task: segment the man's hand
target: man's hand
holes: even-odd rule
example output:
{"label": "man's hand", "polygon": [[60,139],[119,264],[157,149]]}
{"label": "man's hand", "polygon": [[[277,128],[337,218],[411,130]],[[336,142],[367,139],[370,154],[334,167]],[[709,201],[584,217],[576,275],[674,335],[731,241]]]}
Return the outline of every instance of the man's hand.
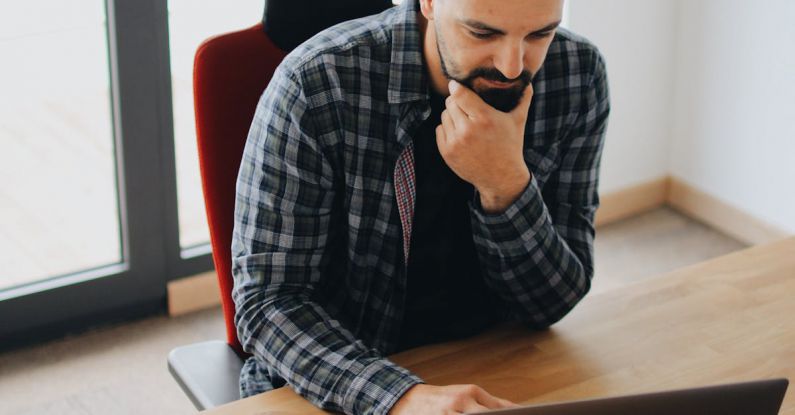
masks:
{"label": "man's hand", "polygon": [[446,100],[446,109],[441,116],[442,124],[437,127],[436,134],[437,144],[441,155],[449,167],[460,177],[474,186],[480,194],[482,207],[488,212],[501,212],[517,199],[527,185],[531,177],[523,157],[524,130],[533,93],[532,83],[526,88],[519,104],[511,113],[505,113],[495,109],[486,103],[473,91],[455,81],[449,81],[451,94]]}
{"label": "man's hand", "polygon": [[480,387],[473,385],[436,386],[419,384],[412,387],[394,406],[390,411],[390,415],[414,415],[418,414],[431,415],[474,413],[488,410],[506,408],[513,408],[518,406],[512,402],[492,396]]}

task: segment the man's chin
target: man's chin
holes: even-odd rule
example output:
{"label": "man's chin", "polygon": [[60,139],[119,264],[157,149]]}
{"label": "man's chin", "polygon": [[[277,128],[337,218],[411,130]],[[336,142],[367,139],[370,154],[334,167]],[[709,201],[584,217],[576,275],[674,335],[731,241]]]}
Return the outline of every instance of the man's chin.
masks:
{"label": "man's chin", "polygon": [[510,112],[517,107],[525,90],[514,87],[511,88],[479,88],[474,90],[482,100],[494,108],[503,112]]}

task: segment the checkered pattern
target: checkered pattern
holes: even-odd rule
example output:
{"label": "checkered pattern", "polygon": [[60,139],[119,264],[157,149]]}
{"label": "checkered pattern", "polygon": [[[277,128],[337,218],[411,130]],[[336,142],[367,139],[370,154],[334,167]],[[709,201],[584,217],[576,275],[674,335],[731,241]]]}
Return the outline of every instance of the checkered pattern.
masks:
{"label": "checkered pattern", "polygon": [[[406,290],[406,267],[415,194],[412,137],[430,113],[428,81],[423,64],[415,1],[408,1],[377,16],[347,22],[325,31],[292,52],[281,65],[260,100],[248,138],[238,178],[233,247],[234,296],[239,339],[247,352],[252,353],[241,375],[241,393],[246,396],[286,384],[318,406],[328,410],[359,414],[386,414],[404,392],[422,380],[383,357],[398,350]],[[593,216],[598,205],[597,180],[609,105],[605,67],[599,52],[584,39],[562,29],[555,36],[544,65],[534,81],[535,94],[526,125],[524,157],[533,177],[521,197],[502,214],[485,214],[475,198],[470,207],[473,235],[486,283],[512,311],[512,316],[534,328],[544,328],[562,318],[587,293],[593,273]]]}
{"label": "checkered pattern", "polygon": [[401,225],[403,232],[403,249],[405,262],[408,263],[412,224],[413,220],[413,209],[415,205],[416,181],[414,166],[413,143],[409,143],[397,160],[394,173],[394,184]]}

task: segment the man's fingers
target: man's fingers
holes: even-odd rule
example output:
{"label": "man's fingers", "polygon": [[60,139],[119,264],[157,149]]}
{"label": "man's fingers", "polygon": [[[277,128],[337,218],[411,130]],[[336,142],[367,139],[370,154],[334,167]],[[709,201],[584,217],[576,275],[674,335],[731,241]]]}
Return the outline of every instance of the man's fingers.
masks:
{"label": "man's fingers", "polygon": [[450,140],[454,140],[456,136],[455,128],[450,118],[450,114],[445,114],[446,110],[442,115],[442,122],[440,126],[443,131],[444,140],[448,144]]}
{"label": "man's fingers", "polygon": [[449,83],[450,92],[455,101],[464,113],[471,118],[475,118],[481,114],[481,112],[490,107],[472,90],[452,79]]}
{"label": "man's fingers", "polygon": [[454,122],[456,129],[460,126],[465,125],[468,121],[468,116],[455,101],[452,97],[448,97],[445,101],[446,109],[449,113]]}
{"label": "man's fingers", "polygon": [[530,82],[525,89],[517,107],[512,111],[512,115],[522,120],[526,120],[527,118],[530,104],[531,104],[534,93],[533,85]]}
{"label": "man's fingers", "polygon": [[465,414],[472,414],[485,412],[490,410],[491,408],[481,405],[474,400],[463,407],[459,409],[460,413]]}
{"label": "man's fingers", "polygon": [[452,117],[450,111],[446,109],[442,112],[441,117],[442,125],[446,125],[446,132],[448,133],[452,133],[455,129],[456,131],[456,122]]}
{"label": "man's fingers", "polygon": [[517,406],[517,405],[509,401],[502,399],[496,397],[490,394],[482,388],[477,388],[476,398],[479,403],[485,406],[490,409],[510,408]]}
{"label": "man's fingers", "polygon": [[441,124],[436,127],[436,134],[437,146],[441,154],[444,154],[444,150],[447,146],[447,137],[444,129]]}

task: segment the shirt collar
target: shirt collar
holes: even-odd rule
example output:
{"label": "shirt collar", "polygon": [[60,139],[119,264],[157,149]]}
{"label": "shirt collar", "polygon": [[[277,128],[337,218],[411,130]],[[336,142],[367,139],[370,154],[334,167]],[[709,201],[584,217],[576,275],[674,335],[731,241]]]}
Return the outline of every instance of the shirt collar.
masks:
{"label": "shirt collar", "polygon": [[429,99],[428,76],[424,63],[422,47],[422,41],[418,19],[418,5],[417,0],[404,0],[397,10],[397,14],[393,24],[391,59],[388,90],[388,102],[393,104],[409,102]]}

